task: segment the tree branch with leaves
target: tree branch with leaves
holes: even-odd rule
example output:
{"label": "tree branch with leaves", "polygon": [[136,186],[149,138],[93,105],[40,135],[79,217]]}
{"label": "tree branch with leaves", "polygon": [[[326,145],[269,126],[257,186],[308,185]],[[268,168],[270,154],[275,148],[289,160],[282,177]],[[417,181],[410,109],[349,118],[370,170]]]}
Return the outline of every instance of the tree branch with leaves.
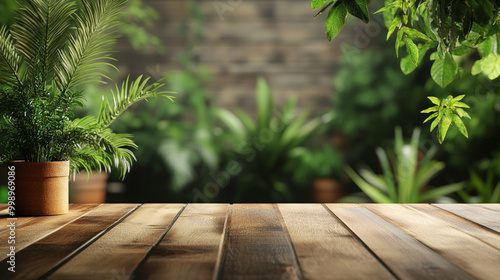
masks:
{"label": "tree branch with leaves", "polygon": [[[406,74],[413,72],[421,63],[424,58],[430,52],[429,59],[433,62],[430,75],[439,86],[445,87],[453,81],[460,78],[467,69],[474,75],[482,73],[492,80],[500,76],[500,57],[498,52],[500,27],[500,0],[386,0],[383,7],[375,13],[383,13],[385,25],[388,29],[387,40],[395,33],[395,48],[396,56],[401,56],[400,49],[404,47],[406,55],[402,55],[400,65],[402,71]],[[325,25],[325,32],[329,41],[335,38],[344,27],[346,18],[349,14],[368,24],[370,18],[368,7],[369,0],[311,0],[311,8],[320,9],[316,16],[329,9]],[[467,136],[467,131],[460,118],[469,116],[451,109],[448,105],[451,100],[463,99],[463,95],[455,98],[449,97],[442,100],[436,101],[437,97],[431,99],[438,108],[432,107],[421,112],[433,112],[432,118],[437,117],[431,126],[431,131],[438,125],[438,139],[442,143],[451,124],[455,125],[463,135]],[[468,59],[458,59],[464,56]],[[478,54],[477,58],[473,54]]]}

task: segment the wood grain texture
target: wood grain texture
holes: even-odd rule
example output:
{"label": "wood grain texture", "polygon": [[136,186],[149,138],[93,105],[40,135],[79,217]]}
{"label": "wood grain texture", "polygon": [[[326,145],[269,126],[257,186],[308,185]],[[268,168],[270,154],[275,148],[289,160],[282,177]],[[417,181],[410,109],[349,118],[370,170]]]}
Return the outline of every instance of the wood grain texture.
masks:
{"label": "wood grain texture", "polygon": [[472,204],[470,205],[479,206],[481,208],[485,208],[490,210],[495,211],[500,213],[500,203],[482,203],[478,204]]}
{"label": "wood grain texture", "polygon": [[[29,217],[19,217],[15,219],[16,227],[16,245],[15,243],[16,251],[18,252],[44,237],[52,233],[57,231],[64,226],[84,215],[99,205],[95,204],[91,204],[79,205],[71,204],[69,207],[69,213],[62,215],[49,216]],[[4,252],[6,252],[10,246],[7,242],[0,242],[0,257],[2,261],[6,259]],[[0,234],[0,240],[6,240],[11,232],[3,231]]]}
{"label": "wood grain texture", "polygon": [[445,225],[453,227],[457,230],[461,231],[470,236],[499,250],[500,250],[500,234],[488,229],[473,222],[437,207],[435,207],[425,204],[412,204],[407,206],[412,209],[414,209],[424,214],[433,218],[433,220],[439,220],[441,223],[441,227]]}
{"label": "wood grain texture", "polygon": [[500,213],[500,204],[496,203],[485,203],[481,204],[471,204],[474,205],[476,207],[485,208]]}
{"label": "wood grain texture", "polygon": [[467,204],[435,204],[435,206],[445,210],[469,220],[500,233],[500,219],[497,217],[500,215],[499,212],[494,210],[489,207],[482,207],[480,208],[476,206]]}
{"label": "wood grain texture", "polygon": [[338,220],[334,218],[328,210],[321,204],[279,204],[278,206],[282,215],[295,249],[301,269],[305,279],[394,279],[394,277]]}
{"label": "wood grain texture", "polygon": [[[446,260],[430,249],[414,239],[406,233],[390,224],[382,218],[370,211],[364,208],[344,208],[343,207],[329,204],[328,206],[337,217],[350,228],[369,249],[380,258],[381,261],[400,279],[473,279],[460,269]],[[397,205],[391,205],[395,207],[386,211],[396,212],[405,206]]]}
{"label": "wood grain texture", "polygon": [[[413,207],[401,205],[371,205],[366,207],[385,219],[411,236],[462,270],[475,277],[481,279],[496,279],[500,273],[500,266],[498,266],[500,258],[500,250],[482,241],[473,235],[466,232],[458,226],[454,226],[444,222],[438,218],[434,218],[431,212],[433,205],[417,205]],[[479,226],[477,230],[482,230]]]}
{"label": "wood grain texture", "polygon": [[181,214],[165,236],[147,259],[143,266],[139,269],[135,279],[212,279],[215,272],[216,263],[226,220],[228,208],[228,204],[189,204]]}
{"label": "wood grain texture", "polygon": [[139,205],[133,204],[104,204],[85,215],[75,220],[56,231],[28,246],[22,250],[16,253],[16,273],[7,272],[8,262],[0,262],[0,279],[18,279],[22,280],[31,279],[37,279],[50,272],[79,252],[105,232],[123,217],[135,209]]}
{"label": "wood grain texture", "polygon": [[220,276],[221,279],[253,279],[257,280],[272,279],[303,279],[296,258],[289,236],[281,222],[280,214],[275,205],[265,204],[233,204],[231,207],[231,220],[228,226],[228,232],[227,249]]}
{"label": "wood grain texture", "polygon": [[163,235],[169,230],[176,217],[185,208],[183,204],[147,204],[142,206],[128,216],[121,222],[104,235],[89,246],[83,251],[70,260],[51,275],[47,279],[97,279],[118,279],[129,278],[137,267]]}

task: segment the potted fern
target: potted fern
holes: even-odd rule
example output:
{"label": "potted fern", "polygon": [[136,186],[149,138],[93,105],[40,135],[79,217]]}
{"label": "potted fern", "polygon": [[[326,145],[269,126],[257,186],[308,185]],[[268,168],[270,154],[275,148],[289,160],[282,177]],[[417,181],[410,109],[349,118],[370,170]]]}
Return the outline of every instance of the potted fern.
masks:
{"label": "potted fern", "polygon": [[165,96],[170,98],[159,83],[148,84],[149,78],[139,77],[131,82],[128,78],[112,92],[113,102],[103,99],[98,116],[74,117],[73,111],[82,104],[83,95],[82,86],[106,76],[105,68],[110,65],[112,46],[116,39],[115,28],[127,0],[83,0],[80,9],[73,0],[25,0],[19,2],[20,7],[14,24],[9,28],[3,25],[0,29],[0,163],[10,162],[8,167],[15,172],[15,191],[16,215],[49,215],[66,213],[68,209],[68,173],[80,170],[109,170],[113,165],[125,176],[135,155],[131,150],[136,147],[129,134],[114,134],[109,126],[120,114],[137,101],[156,96]]}

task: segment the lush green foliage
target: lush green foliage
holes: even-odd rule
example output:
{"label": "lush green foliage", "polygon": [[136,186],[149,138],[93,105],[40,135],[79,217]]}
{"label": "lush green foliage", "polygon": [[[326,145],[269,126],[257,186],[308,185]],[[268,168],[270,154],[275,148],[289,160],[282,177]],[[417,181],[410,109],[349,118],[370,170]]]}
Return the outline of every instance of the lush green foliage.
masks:
{"label": "lush green foliage", "polygon": [[134,157],[130,149],[136,147],[128,134],[115,134],[108,127],[111,122],[132,104],[145,98],[167,94],[159,90],[162,84],[147,85],[148,80],[141,77],[130,83],[128,79],[112,94],[114,102],[103,101],[99,117],[88,116],[80,119],[72,117],[76,107],[81,106],[82,95],[81,86],[87,83],[98,81],[107,74],[101,69],[111,65],[110,60],[111,47],[117,37],[113,27],[118,25],[126,0],[112,0],[82,1],[83,5],[79,10],[74,1],[40,0],[27,0],[19,3],[21,8],[19,14],[10,30],[4,25],[0,30],[0,82],[2,86],[0,94],[0,112],[2,116],[0,123],[1,162],[17,159],[32,161],[47,161],[70,160],[74,171],[80,168],[110,169],[112,165],[118,167],[123,175],[127,172]]}
{"label": "lush green foliage", "polygon": [[393,151],[385,151],[379,147],[376,152],[384,174],[378,174],[368,168],[364,168],[359,171],[359,175],[349,166],[346,167],[345,171],[364,193],[370,197],[374,202],[383,203],[414,203],[430,201],[439,197],[447,195],[457,191],[463,188],[464,184],[460,183],[437,187],[429,187],[427,183],[439,173],[445,167],[444,163],[432,160],[436,152],[436,148],[432,147],[424,152],[423,157],[419,148],[419,143],[420,129],[414,130],[410,144],[404,144],[403,136],[400,129],[396,129],[396,133]]}
{"label": "lush green foliage", "polygon": [[[341,134],[345,139],[347,147],[346,158],[347,162],[373,161],[373,151],[394,135],[394,127],[401,126],[404,133],[411,133],[414,127],[418,126],[424,119],[417,109],[425,106],[427,99],[420,93],[426,90],[426,79],[422,79],[422,73],[425,69],[419,69],[413,73],[406,76],[397,69],[398,61],[390,50],[383,47],[389,44],[382,42],[378,50],[367,49],[356,53],[350,45],[342,46],[343,51],[341,60],[333,81],[334,91],[331,95],[332,107],[331,111],[334,115],[329,129],[332,134]],[[435,94],[442,89],[436,87]]]}
{"label": "lush green foliage", "polygon": [[[467,62],[472,56],[462,59],[461,65],[455,57],[464,56],[478,51],[480,58],[475,61],[471,71],[473,75],[483,72],[490,79],[496,79],[500,74],[500,57],[497,51],[500,28],[499,16],[500,12],[500,2],[484,0],[449,0],[445,1],[429,0],[386,0],[383,8],[377,12],[384,12],[384,20],[388,30],[387,39],[395,32],[396,36],[395,47],[397,57],[401,47],[405,46],[407,55],[401,59],[401,69],[406,74],[413,72],[422,61],[428,51],[431,51],[430,59],[434,61],[430,71],[432,79],[443,88],[464,73],[463,66],[468,66]],[[369,15],[366,8],[368,0],[312,0],[311,5],[313,9],[323,6],[320,13],[331,6],[325,25],[325,30],[329,40],[335,37],[343,27],[348,13],[368,23]],[[465,126],[461,125],[460,115],[442,111],[448,106],[439,106],[437,114],[443,116],[448,113],[448,117],[438,118],[439,127],[438,136],[441,143],[449,127],[448,123],[453,123],[466,136]],[[446,104],[447,100],[440,100],[439,104]]]}
{"label": "lush green foliage", "polygon": [[277,110],[273,104],[271,91],[264,79],[258,78],[256,93],[257,117],[255,121],[247,114],[240,110],[233,113],[225,109],[218,109],[215,113],[231,132],[229,135],[225,135],[225,143],[235,156],[235,161],[242,167],[242,172],[236,177],[231,179],[230,184],[227,188],[231,191],[231,187],[239,189],[231,197],[231,201],[259,201],[263,199],[270,201],[293,201],[293,195],[299,195],[300,190],[292,188],[301,186],[294,186],[292,178],[296,168],[301,168],[300,149],[306,140],[311,137],[321,124],[320,120],[316,118],[308,120],[309,115],[306,111],[298,115],[296,106],[298,102],[296,98],[289,99],[283,106],[281,110]]}
{"label": "lush green foliage", "polygon": [[500,179],[495,184],[494,178],[494,174],[493,169],[490,168],[487,173],[486,181],[484,180],[475,172],[471,170],[470,173],[470,181],[466,188],[458,192],[460,196],[465,202],[470,203],[500,203]]}

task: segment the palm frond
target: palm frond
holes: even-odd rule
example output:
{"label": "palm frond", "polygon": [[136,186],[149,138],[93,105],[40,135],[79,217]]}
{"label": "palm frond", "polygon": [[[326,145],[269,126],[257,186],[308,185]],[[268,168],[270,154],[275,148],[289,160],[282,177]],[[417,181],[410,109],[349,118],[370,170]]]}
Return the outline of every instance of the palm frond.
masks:
{"label": "palm frond", "polygon": [[12,33],[17,43],[17,50],[24,56],[25,60],[32,69],[41,69],[44,79],[47,79],[49,74],[53,72],[54,66],[58,60],[58,51],[63,48],[67,40],[68,33],[70,26],[70,20],[77,9],[73,1],[47,0],[27,0],[19,3],[20,7],[16,23],[12,27]]}
{"label": "palm frond", "polygon": [[19,72],[21,65],[21,59],[17,52],[12,36],[8,31],[6,26],[2,26],[0,29],[0,83],[3,83],[9,85],[17,84],[21,85],[22,83],[20,77]]}
{"label": "palm frond", "polygon": [[76,33],[70,36],[68,49],[59,52],[59,64],[56,71],[57,75],[57,83],[60,90],[63,93],[85,82],[96,81],[101,77],[106,76],[102,69],[108,66],[115,67],[107,61],[112,60],[110,54],[112,50],[110,46],[116,42],[116,32],[111,29],[119,23],[118,19],[121,14],[121,10],[125,4],[126,0],[82,0],[83,6],[80,14],[75,15]]}
{"label": "palm frond", "polygon": [[116,91],[112,92],[113,100],[112,105],[106,98],[101,104],[98,120],[102,127],[108,127],[110,123],[134,103],[151,97],[163,96],[173,101],[172,97],[166,94],[173,92],[160,91],[160,88],[164,85],[159,83],[154,83],[148,86],[147,83],[150,78],[142,79],[142,75],[129,84],[129,76],[122,84],[121,89],[116,84]]}

